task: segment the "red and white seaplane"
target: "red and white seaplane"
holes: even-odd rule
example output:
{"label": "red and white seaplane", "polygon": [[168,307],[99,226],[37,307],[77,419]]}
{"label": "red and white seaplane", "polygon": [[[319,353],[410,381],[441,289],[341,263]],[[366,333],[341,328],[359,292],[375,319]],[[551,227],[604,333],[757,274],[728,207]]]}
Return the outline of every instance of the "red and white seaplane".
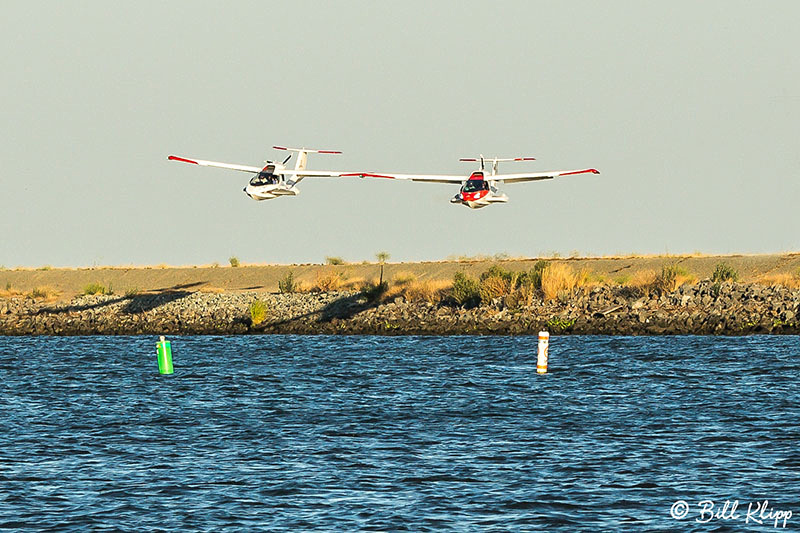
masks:
{"label": "red and white seaplane", "polygon": [[[494,203],[504,203],[508,201],[508,196],[498,190],[497,182],[513,183],[531,181],[547,180],[562,176],[588,173],[599,174],[599,170],[592,168],[585,169],[505,174],[497,174],[498,162],[523,161],[530,161],[536,159],[531,157],[503,158],[485,158],[481,155],[477,158],[463,158],[459,161],[480,162],[480,168],[467,177],[460,175],[442,175],[371,173],[344,173],[340,176],[350,176],[383,178],[434,183],[444,183],[461,184],[461,190],[449,201],[454,204],[461,204],[473,209],[481,208]],[[485,168],[487,161],[492,163],[491,174],[487,175]]]}
{"label": "red and white seaplane", "polygon": [[273,146],[274,149],[291,152],[299,154],[294,169],[288,169],[285,165],[294,154],[290,153],[282,162],[266,161],[264,168],[202,160],[170,155],[168,159],[197,165],[215,167],[236,170],[255,174],[243,190],[248,196],[255,200],[266,200],[284,196],[296,196],[300,192],[297,185],[301,180],[308,177],[321,178],[339,177],[346,174],[342,171],[314,170],[306,169],[308,153],[333,154],[340,154],[340,151],[328,150],[315,150],[303,148],[290,148],[278,146]]}

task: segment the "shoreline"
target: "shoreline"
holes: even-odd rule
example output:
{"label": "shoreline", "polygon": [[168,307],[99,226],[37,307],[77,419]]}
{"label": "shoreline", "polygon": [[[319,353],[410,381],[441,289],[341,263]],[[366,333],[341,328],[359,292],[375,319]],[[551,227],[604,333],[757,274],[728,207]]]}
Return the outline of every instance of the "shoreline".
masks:
{"label": "shoreline", "polygon": [[[455,334],[534,335],[543,329],[558,334],[641,335],[696,334],[703,335],[800,334],[800,253],[787,254],[714,256],[629,256],[610,258],[513,259],[498,261],[451,261],[416,263],[367,264],[221,267],[0,270],[0,335],[189,334],[317,334],[450,335]],[[544,277],[562,284],[548,291]],[[251,304],[260,301],[261,315],[252,314]],[[387,283],[379,287],[378,278],[381,270]]]}
{"label": "shoreline", "polygon": [[[124,296],[104,295],[80,296],[66,302],[50,303],[21,298],[0,300],[0,335],[54,335],[307,334],[433,335],[535,335],[542,329],[554,335],[578,334],[617,335],[707,335],[800,334],[800,289],[729,282],[716,286],[708,279],[693,285],[684,285],[669,294],[643,296],[631,295],[622,288],[597,287],[588,291],[577,291],[570,297],[548,302],[537,300],[526,306],[510,308],[500,298],[489,304],[469,308],[452,304],[409,302],[398,296],[389,302],[371,302],[358,292],[340,292],[286,294],[262,292],[221,293],[213,294],[185,290],[165,293]],[[264,321],[255,325],[249,308],[254,301],[264,302],[266,310]]]}

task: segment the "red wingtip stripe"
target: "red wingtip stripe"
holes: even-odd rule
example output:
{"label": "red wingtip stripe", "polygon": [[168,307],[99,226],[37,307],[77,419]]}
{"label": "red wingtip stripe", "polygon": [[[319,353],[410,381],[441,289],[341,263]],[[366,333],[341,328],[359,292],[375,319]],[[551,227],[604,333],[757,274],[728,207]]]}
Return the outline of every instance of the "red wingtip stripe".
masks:
{"label": "red wingtip stripe", "polygon": [[530,157],[518,157],[520,158],[515,158],[515,161],[529,161],[536,160],[536,158]]}
{"label": "red wingtip stripe", "polygon": [[183,158],[176,156],[171,155],[167,158],[170,160],[179,161],[194,164],[198,164],[197,162],[192,160]]}
{"label": "red wingtip stripe", "polygon": [[323,150],[319,150],[318,153],[329,154],[339,154],[343,153],[341,151]]}
{"label": "red wingtip stripe", "polygon": [[470,162],[475,162],[478,160],[475,158],[460,158],[459,161]]}
{"label": "red wingtip stripe", "polygon": [[560,175],[562,176],[579,174],[584,173],[590,173],[599,174],[600,172],[596,169],[591,168],[593,169],[588,169],[584,170],[569,172],[561,174]]}
{"label": "red wingtip stripe", "polygon": [[273,146],[274,149],[281,150],[289,150],[285,147],[277,146]]}

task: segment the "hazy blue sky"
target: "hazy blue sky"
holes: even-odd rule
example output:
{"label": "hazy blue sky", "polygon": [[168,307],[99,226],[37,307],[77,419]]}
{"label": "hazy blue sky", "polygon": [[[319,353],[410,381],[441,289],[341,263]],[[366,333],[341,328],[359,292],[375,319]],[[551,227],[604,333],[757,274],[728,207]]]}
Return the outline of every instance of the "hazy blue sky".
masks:
{"label": "hazy blue sky", "polygon": [[[451,255],[570,253],[774,252],[799,249],[800,195],[800,1],[766,3],[725,1],[515,2],[5,2],[0,23],[0,130],[0,266],[224,263],[234,253],[244,262],[319,262],[328,254],[359,262],[387,249],[395,260],[441,259]],[[502,172],[595,167],[603,173],[504,186],[510,203],[475,211],[448,203],[458,187],[384,180],[304,180],[299,197],[255,203],[242,193],[248,174],[166,161],[168,153],[252,165],[277,156],[273,143],[343,150],[342,156],[311,156],[309,168],[430,173],[468,173],[472,168],[458,157],[535,155],[539,161],[501,166]]]}

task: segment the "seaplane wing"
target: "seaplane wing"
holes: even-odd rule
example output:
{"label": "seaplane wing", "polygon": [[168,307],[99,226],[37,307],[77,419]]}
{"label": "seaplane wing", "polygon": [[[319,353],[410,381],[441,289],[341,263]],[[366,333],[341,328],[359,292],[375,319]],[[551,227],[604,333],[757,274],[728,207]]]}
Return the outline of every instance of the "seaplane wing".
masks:
{"label": "seaplane wing", "polygon": [[167,157],[170,160],[183,162],[203,166],[223,168],[247,172],[256,173],[260,172],[262,170],[260,167],[256,167],[234,164],[225,163],[180,157],[180,156],[171,155]]}
{"label": "seaplane wing", "polygon": [[[188,158],[172,155],[167,158],[170,160],[205,166],[229,169],[253,173],[258,173],[264,170],[260,167],[256,167],[195,159]],[[344,171],[333,171],[298,169],[282,169],[276,171],[276,173],[295,176],[300,178],[313,177],[323,178],[338,177],[348,173]]]}
{"label": "seaplane wing", "polygon": [[299,170],[293,169],[285,169],[280,171],[281,174],[295,176],[299,178],[324,178],[339,177],[351,175],[356,175],[351,172],[345,171],[335,171],[313,170],[307,170],[303,169]]}
{"label": "seaplane wing", "polygon": [[535,173],[526,173],[500,174],[486,177],[487,180],[494,180],[506,183],[512,183],[544,180],[551,179],[562,176],[590,173],[599,174],[599,170],[592,168],[589,169],[554,171]]}
{"label": "seaplane wing", "polygon": [[415,181],[419,182],[461,184],[469,178],[463,175],[436,175],[414,174],[400,174],[378,173],[344,173],[339,176],[348,176],[365,177],[380,178]]}

